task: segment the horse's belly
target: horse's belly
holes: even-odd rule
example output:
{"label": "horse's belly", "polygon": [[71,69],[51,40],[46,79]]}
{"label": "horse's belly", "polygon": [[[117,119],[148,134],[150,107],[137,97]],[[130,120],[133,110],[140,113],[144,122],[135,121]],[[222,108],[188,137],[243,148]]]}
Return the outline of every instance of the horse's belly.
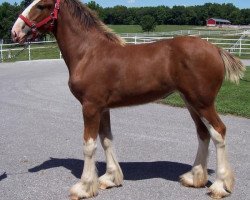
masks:
{"label": "horse's belly", "polygon": [[167,96],[173,92],[173,89],[171,88],[166,88],[163,90],[159,90],[149,91],[142,93],[131,93],[120,95],[112,95],[109,99],[108,103],[108,107],[112,108],[113,107],[117,107],[126,106],[143,104],[151,102]]}

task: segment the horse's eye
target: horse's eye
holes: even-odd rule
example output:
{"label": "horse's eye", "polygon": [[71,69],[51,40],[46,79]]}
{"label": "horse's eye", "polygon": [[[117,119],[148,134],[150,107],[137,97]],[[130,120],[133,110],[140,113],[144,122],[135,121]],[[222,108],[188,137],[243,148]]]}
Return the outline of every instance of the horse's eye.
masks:
{"label": "horse's eye", "polygon": [[37,5],[37,9],[42,10],[46,9],[45,8],[45,6],[41,5]]}

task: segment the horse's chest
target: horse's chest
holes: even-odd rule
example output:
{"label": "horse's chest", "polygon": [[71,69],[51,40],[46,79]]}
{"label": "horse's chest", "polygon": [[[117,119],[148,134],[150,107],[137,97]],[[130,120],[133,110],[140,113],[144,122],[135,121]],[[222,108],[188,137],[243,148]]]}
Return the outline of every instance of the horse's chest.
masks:
{"label": "horse's chest", "polygon": [[82,80],[76,77],[73,77],[73,76],[69,78],[68,85],[70,89],[70,90],[75,97],[81,102],[83,99],[85,91],[83,82],[82,81]]}

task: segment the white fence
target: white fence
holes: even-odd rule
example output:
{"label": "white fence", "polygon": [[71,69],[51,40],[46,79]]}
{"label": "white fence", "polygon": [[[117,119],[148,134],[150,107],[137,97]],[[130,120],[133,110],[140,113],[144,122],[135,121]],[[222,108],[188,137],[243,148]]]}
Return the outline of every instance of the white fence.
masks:
{"label": "white fence", "polygon": [[[16,58],[12,61],[19,60],[26,60],[49,59],[61,59],[62,57],[61,53],[58,48],[56,41],[46,41],[41,42],[32,42],[24,52],[23,52]],[[208,41],[227,50],[232,53],[240,56],[245,55],[250,57],[250,39],[246,39],[242,37],[234,39],[218,38],[213,38],[207,37],[205,38],[201,38]],[[18,52],[23,49],[20,45],[16,44],[4,44],[0,43],[0,61],[8,61],[8,58],[12,58]],[[123,36],[127,43],[132,44],[136,44],[149,43],[164,39],[168,39],[173,38],[173,36],[169,37],[165,37],[133,36]]]}
{"label": "white fence", "polygon": [[196,29],[190,30],[182,30],[174,31],[162,32],[136,33],[122,33],[121,36],[124,37],[135,37],[133,36],[142,37],[165,37],[182,35],[186,35],[201,36],[210,36],[208,37],[215,36],[235,36],[244,34],[244,32],[249,31],[250,26],[247,30],[245,27],[245,29],[227,30],[198,30],[200,29],[194,30]]}
{"label": "white fence", "polygon": [[[250,39],[244,39],[244,37],[240,37],[239,39],[235,39],[217,38],[211,38],[207,37],[205,38],[201,38],[203,39],[214,44],[223,48],[234,54],[236,54],[240,56],[245,55],[250,55]],[[138,44],[154,42],[158,40],[166,39],[170,39],[174,37],[144,37],[134,36],[132,37],[123,37],[127,42],[128,43],[134,44]]]}

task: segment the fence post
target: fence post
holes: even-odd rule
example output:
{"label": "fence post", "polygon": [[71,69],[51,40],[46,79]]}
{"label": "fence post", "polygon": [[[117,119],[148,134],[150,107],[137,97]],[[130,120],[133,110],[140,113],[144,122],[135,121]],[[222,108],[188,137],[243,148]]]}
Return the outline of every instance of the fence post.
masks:
{"label": "fence post", "polygon": [[0,43],[1,57],[1,62],[3,62],[3,40],[2,38]]}
{"label": "fence post", "polygon": [[31,46],[30,48],[31,44],[32,43],[29,43],[28,50],[29,58],[29,62],[31,59]]}
{"label": "fence post", "polygon": [[8,59],[11,59],[12,55],[11,57],[11,49],[8,49]]}
{"label": "fence post", "polygon": [[240,42],[239,57],[240,55],[241,57],[242,49],[242,39],[241,37],[239,42]]}
{"label": "fence post", "polygon": [[135,36],[135,44],[137,44],[137,36]]}

